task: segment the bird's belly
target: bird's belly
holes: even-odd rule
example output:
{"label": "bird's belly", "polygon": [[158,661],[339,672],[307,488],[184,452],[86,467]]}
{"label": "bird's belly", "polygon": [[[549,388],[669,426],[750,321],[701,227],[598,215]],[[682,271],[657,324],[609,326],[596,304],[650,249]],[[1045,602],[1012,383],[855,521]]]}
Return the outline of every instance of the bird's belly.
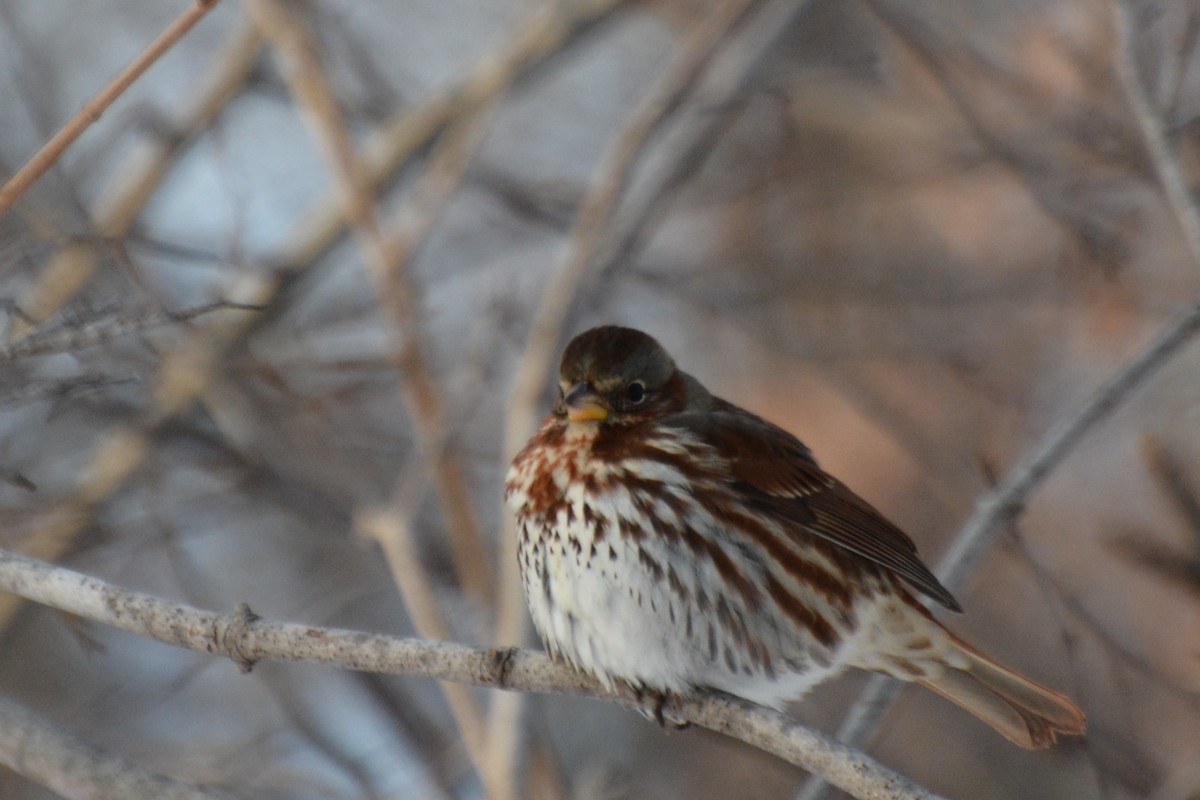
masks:
{"label": "bird's belly", "polygon": [[550,651],[600,679],[606,686],[618,681],[669,693],[685,693],[700,686],[720,689],[764,705],[779,707],[844,668],[844,648],[823,649],[790,626],[780,625],[777,615],[765,610],[755,614],[720,593],[710,565],[649,536],[607,535],[597,541],[595,527],[582,524],[542,527],[533,521],[522,522],[522,567],[528,604],[534,624]]}
{"label": "bird's belly", "polygon": [[528,553],[522,552],[526,595],[535,626],[550,649],[611,687],[614,679],[659,690],[682,692],[696,684],[697,668],[705,662],[697,647],[682,634],[689,611],[639,563],[636,544],[624,540],[594,542],[595,529],[582,525],[530,533],[535,544]]}

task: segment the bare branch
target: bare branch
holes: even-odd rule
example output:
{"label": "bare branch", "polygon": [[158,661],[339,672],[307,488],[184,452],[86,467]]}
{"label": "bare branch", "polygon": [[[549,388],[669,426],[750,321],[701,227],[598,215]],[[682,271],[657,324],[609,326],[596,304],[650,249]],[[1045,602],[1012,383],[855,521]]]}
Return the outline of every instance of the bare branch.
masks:
{"label": "bare branch", "polygon": [[[359,515],[356,526],[380,545],[417,633],[422,637],[445,640],[450,637],[450,628],[439,607],[427,573],[422,566],[415,545],[409,510],[416,507],[416,502],[408,502],[388,511]],[[439,684],[473,762],[489,788],[489,796],[501,796],[492,788],[486,766],[488,744],[485,738],[484,714],[465,685],[444,682]]]}
{"label": "bare branch", "polygon": [[90,126],[95,122],[118,97],[216,5],[217,0],[195,0],[192,6],[167,27],[151,45],[123,70],[95,97],[91,100],[14,175],[0,189],[0,217],[4,216],[29,187],[33,185],[61,156],[64,151]]}
{"label": "bare branch", "polygon": [[85,320],[51,327],[45,326],[11,342],[0,342],[0,363],[50,354],[77,352],[101,346],[121,337],[176,323],[201,317],[222,310],[253,311],[256,307],[218,301],[191,308],[173,312],[150,307],[104,310]]}
{"label": "bare branch", "polygon": [[972,567],[999,535],[1023,510],[1032,494],[1075,447],[1086,434],[1115,410],[1200,332],[1200,305],[1188,311],[1171,324],[1142,352],[1135,357],[1093,395],[1084,406],[1050,431],[1036,448],[1014,468],[1007,479],[989,496],[981,500],[952,547],[942,560],[937,571],[949,588],[956,590],[964,585]]}
{"label": "bare branch", "polygon": [[[507,690],[575,694],[617,701],[636,708],[640,699],[629,689],[606,690],[593,679],[532,650],[476,648],[458,644],[262,620],[243,605],[232,615],[221,615],[128,590],[76,572],[0,550],[0,588],[44,604],[127,631],[193,650],[229,657],[247,671],[258,661],[266,658],[326,664],[349,669],[440,679]],[[938,800],[935,796],[871,759],[776,712],[714,692],[683,701],[677,708],[684,719],[749,743],[805,769],[822,774],[830,782],[857,797],[890,800]]]}
{"label": "bare branch", "polygon": [[[553,56],[560,53],[577,37],[620,4],[621,0],[566,0],[562,2],[540,3],[513,26],[513,32],[500,48],[483,56],[463,79],[412,108],[404,110],[388,121],[366,150],[363,160],[363,189],[377,191],[412,155],[424,148],[456,120],[472,116],[476,110],[492,102],[519,79]],[[324,199],[306,213],[285,238],[286,244],[277,261],[292,268],[310,263],[330,249],[344,231],[346,223],[340,202],[334,197]]]}
{"label": "bare branch", "polygon": [[38,716],[8,698],[0,697],[0,762],[22,776],[47,787],[68,800],[227,800],[230,796],[223,792],[187,784],[152,772],[130,761],[97,748]]}
{"label": "bare branch", "polygon": [[[960,589],[965,583],[974,565],[1004,530],[1016,520],[1034,492],[1092,428],[1106,418],[1200,331],[1200,305],[1193,308],[1167,327],[1152,344],[1127,364],[1079,409],[1049,432],[1035,449],[1015,467],[997,489],[979,500],[972,515],[964,525],[950,550],[945,554],[936,572],[951,591]],[[899,696],[902,685],[874,675],[838,731],[838,739],[861,747]],[[799,796],[799,800],[816,800],[827,795],[826,788],[814,780]]]}
{"label": "bare branch", "polygon": [[[177,118],[169,121],[170,136],[160,135],[132,152],[114,171],[112,184],[98,197],[93,216],[93,226],[98,237],[117,240],[129,234],[139,215],[176,162],[203,131],[209,128],[220,113],[241,89],[257,62],[262,43],[256,29],[247,23],[234,34],[205,71],[197,96]],[[91,280],[96,268],[96,249],[81,242],[72,242],[55,254],[41,270],[37,280],[17,305],[23,314],[15,320],[10,333],[14,346],[20,346],[22,338],[30,335],[33,327],[64,307]]]}
{"label": "bare branch", "polygon": [[1128,18],[1133,11],[1120,4],[1112,4],[1120,39],[1117,57],[1118,74],[1142,138],[1142,144],[1148,155],[1156,181],[1165,198],[1192,260],[1192,269],[1200,272],[1200,216],[1178,160],[1172,152],[1166,137],[1161,116],[1155,113],[1143,89],[1134,60],[1134,25]]}
{"label": "bare branch", "polygon": [[[320,61],[303,28],[278,0],[256,0],[247,6],[264,36],[272,43],[285,65],[284,77],[329,166],[343,215],[354,230],[362,256],[374,279],[381,306],[390,316],[397,364],[403,371],[403,397],[419,438],[422,452],[436,476],[435,485],[455,558],[455,566],[466,591],[479,602],[487,603],[493,592],[490,562],[462,468],[453,454],[441,445],[445,430],[442,396],[422,348],[418,301],[404,271],[418,237],[433,223],[416,225],[417,233],[402,242],[384,232],[372,192],[363,179],[364,170]],[[439,174],[443,199],[449,194],[445,185],[455,186],[475,148],[468,146],[454,149],[456,170],[448,181]],[[462,123],[478,134],[478,128],[468,119]],[[434,214],[441,204],[433,204],[429,212]]]}

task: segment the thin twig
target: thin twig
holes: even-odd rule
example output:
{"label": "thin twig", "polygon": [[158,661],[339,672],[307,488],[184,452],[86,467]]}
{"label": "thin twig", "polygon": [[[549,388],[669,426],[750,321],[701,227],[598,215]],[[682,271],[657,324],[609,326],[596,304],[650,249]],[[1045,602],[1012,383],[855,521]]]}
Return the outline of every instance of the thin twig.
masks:
{"label": "thin twig", "polygon": [[[1021,514],[1033,493],[1075,448],[1085,435],[1114,411],[1200,332],[1200,306],[1196,306],[1172,323],[1146,348],[1121,369],[1079,409],[1048,432],[1037,447],[1012,469],[1006,479],[993,491],[978,501],[974,510],[936,570],[945,585],[954,592],[963,587],[974,565],[1005,529]],[[854,746],[862,746],[899,695],[902,683],[880,676],[873,676],[838,731],[836,738]],[[827,789],[814,780],[798,796],[799,800],[815,800],[827,796]]]}
{"label": "thin twig", "polygon": [[97,748],[35,714],[8,698],[0,697],[0,763],[17,773],[69,800],[232,800],[228,794],[212,789],[191,785],[154,773],[130,761]]}
{"label": "thin twig", "polygon": [[164,30],[140,55],[123,70],[97,95],[86,103],[82,109],[65,125],[15,174],[0,189],[0,217],[4,216],[16,202],[61,156],[64,151],[90,126],[100,118],[104,111],[152,65],[216,5],[217,0],[194,0],[193,4]]}
{"label": "thin twig", "polygon": [[[478,147],[495,102],[488,103],[460,121],[450,131],[420,186],[423,191],[406,206],[402,237],[387,236],[382,227],[373,193],[365,184],[363,164],[355,148],[319,58],[304,29],[278,0],[252,0],[247,8],[286,65],[284,77],[321,148],[332,173],[343,216],[351,226],[392,327],[396,364],[402,371],[404,399],[417,436],[421,456],[435,476],[434,484],[446,524],[455,566],[466,594],[484,605],[494,592],[490,559],[462,467],[454,453],[445,446],[446,429],[443,397],[421,346],[421,327],[415,293],[405,277],[407,264],[457,186]],[[422,628],[446,635],[433,595],[411,545],[411,529],[401,511],[375,520],[368,528],[383,545],[414,621]],[[515,776],[506,768],[499,776],[489,765],[504,765],[489,758],[482,714],[464,687],[443,684],[443,691],[472,760],[490,798],[505,800],[516,797]]]}
{"label": "thin twig", "polygon": [[[451,638],[451,630],[440,610],[429,578],[421,563],[415,544],[411,521],[412,511],[417,505],[417,492],[410,492],[405,502],[387,510],[359,515],[356,521],[357,528],[380,545],[414,627],[419,636],[428,639],[447,640]],[[484,767],[487,757],[487,743],[485,737],[485,716],[467,687],[460,683],[440,682],[439,686],[449,706],[469,755],[488,789],[488,797],[515,796],[500,787],[491,787]]]}
{"label": "thin twig", "polygon": [[[462,80],[424,100],[414,108],[404,110],[386,123],[368,146],[363,157],[362,188],[368,191],[377,191],[415,154],[422,150],[456,120],[471,116],[550,58],[561,54],[571,43],[617,7],[624,0],[569,0],[565,2],[538,3],[528,15],[519,19],[498,49],[483,56]],[[337,198],[331,197],[320,201],[304,215],[283,240],[287,243],[275,261],[293,268],[310,263],[332,248],[347,226],[343,209]]]}
{"label": "thin twig", "polygon": [[91,318],[75,324],[66,324],[50,329],[38,329],[16,341],[0,343],[0,363],[56,353],[79,353],[91,348],[99,347],[121,337],[197,318],[222,310],[254,311],[258,309],[220,301],[176,312],[147,307],[101,311]]}
{"label": "thin twig", "polygon": [[[422,451],[437,478],[434,487],[440,501],[457,572],[467,594],[483,605],[490,601],[493,591],[490,560],[462,467],[453,453],[441,445],[445,435],[444,402],[423,350],[417,299],[405,276],[406,261],[416,247],[413,239],[401,240],[387,235],[381,225],[374,197],[363,179],[364,171],[318,56],[302,26],[278,0],[254,0],[246,6],[285,63],[284,77],[328,164],[343,212],[355,233],[364,262],[371,271],[381,303],[390,318],[397,363],[403,374],[403,396]],[[416,229],[427,233],[430,223]]]}
{"label": "thin twig", "polygon": [[1148,347],[1129,362],[1107,382],[1074,414],[1048,432],[1039,445],[1014,468],[1006,480],[989,496],[982,499],[936,570],[950,590],[960,590],[978,559],[994,542],[999,535],[1023,510],[1032,494],[1070,453],[1086,434],[1115,410],[1200,332],[1200,306],[1192,308],[1166,327]]}
{"label": "thin twig", "polygon": [[[263,658],[318,663],[349,669],[432,678],[514,691],[565,693],[614,700],[632,708],[641,702],[633,689],[604,690],[595,680],[535,651],[476,648],[458,644],[262,620],[242,605],[234,615],[221,615],[121,588],[98,579],[0,550],[0,588],[69,613],[188,649],[228,657],[246,671]],[[684,719],[743,741],[807,770],[816,771],[856,797],[892,800],[938,800],[936,796],[866,756],[775,712],[732,697],[716,693],[699,695],[679,704],[678,711]]]}
{"label": "thin twig", "polygon": [[[122,486],[141,466],[151,453],[150,443],[156,432],[189,406],[209,385],[222,355],[256,319],[255,314],[245,314],[224,324],[191,331],[182,343],[163,356],[151,403],[143,419],[115,426],[104,434],[82,470],[73,493],[36,516],[29,525],[29,532],[22,540],[21,551],[40,558],[56,560],[67,552],[79,533],[87,526],[95,509]],[[233,287],[228,302],[235,306],[261,308],[269,303],[281,284],[277,281],[260,281],[248,276]],[[19,598],[0,594],[0,628],[4,627],[19,607]]]}
{"label": "thin twig", "polygon": [[1135,118],[1144,148],[1149,158],[1156,179],[1187,248],[1193,270],[1200,273],[1200,215],[1177,159],[1171,151],[1160,114],[1155,113],[1150,100],[1143,88],[1135,63],[1134,26],[1128,16],[1136,12],[1119,3],[1111,3],[1119,38],[1117,69],[1126,98]]}
{"label": "thin twig", "polygon": [[[188,95],[196,98],[170,123],[170,135],[159,134],[138,149],[113,170],[113,181],[98,195],[97,206],[92,215],[92,226],[98,238],[119,241],[129,234],[138,216],[174,165],[203,131],[207,130],[244,84],[252,72],[261,50],[261,39],[253,25],[243,24],[232,36],[213,61],[202,70],[202,85]],[[14,345],[31,333],[35,326],[61,309],[90,281],[96,268],[97,248],[82,242],[74,242],[62,248],[39,273],[37,280],[17,303],[22,313],[9,329],[9,339]]]}

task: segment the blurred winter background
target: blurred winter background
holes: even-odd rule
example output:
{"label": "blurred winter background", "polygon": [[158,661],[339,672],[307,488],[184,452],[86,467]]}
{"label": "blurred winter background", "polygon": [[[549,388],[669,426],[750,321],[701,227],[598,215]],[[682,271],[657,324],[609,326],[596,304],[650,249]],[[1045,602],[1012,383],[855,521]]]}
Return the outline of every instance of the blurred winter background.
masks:
{"label": "blurred winter background", "polygon": [[[1188,238],[1191,211],[1165,188],[1200,171],[1200,5],[1190,2],[865,0],[654,2],[224,0],[142,77],[0,223],[0,544],[132,588],[226,613],[243,601],[268,618],[407,635],[420,631],[478,644],[514,644],[521,608],[511,603],[512,547],[504,538],[500,485],[512,447],[552,399],[548,354],[590,324],[619,321],[649,330],[714,391],[777,421],[807,441],[825,466],[911,531],[927,561],[936,564],[978,502],[1048,434],[1200,296],[1200,264]],[[1044,752],[1024,753],[931,693],[907,689],[870,739],[869,752],[929,788],[954,798],[1198,798],[1200,782],[1200,347],[1188,347],[1072,450],[958,592],[967,613],[948,622],[973,643],[1074,698],[1089,713],[1089,735]],[[161,773],[251,798],[473,798],[491,795],[437,683],[267,662],[244,676],[228,661],[169,647],[0,595],[0,693],[90,742]],[[531,696],[519,727],[477,728],[484,745],[518,758],[507,796],[541,798],[795,798],[808,776],[777,760],[705,731],[666,734],[634,714],[598,701]],[[7,178],[187,6],[175,3],[0,0],[0,173]],[[798,719],[834,732],[866,681],[849,674],[793,707]],[[4,769],[0,797],[23,800],[55,795]],[[118,434],[150,445],[110,470]],[[469,690],[478,724],[498,694]],[[391,527],[363,523],[390,508]]]}

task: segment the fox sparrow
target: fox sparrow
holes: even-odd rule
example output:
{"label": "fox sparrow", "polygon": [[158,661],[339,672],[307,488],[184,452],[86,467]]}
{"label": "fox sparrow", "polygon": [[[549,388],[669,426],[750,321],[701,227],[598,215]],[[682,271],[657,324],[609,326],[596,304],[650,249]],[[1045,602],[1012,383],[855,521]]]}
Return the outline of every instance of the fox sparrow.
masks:
{"label": "fox sparrow", "polygon": [[612,685],[619,680],[656,699],[660,722],[663,701],[708,686],[773,708],[804,694],[810,687],[850,666],[918,682],[965,708],[1021,747],[1050,746],[1058,733],[1081,734],[1085,716],[1069,699],[987,658],[942,626],[916,597],[917,593],[957,612],[961,607],[919,559],[913,541],[865,501],[819,467],[807,447],[786,431],[710,393],[693,377],[679,370],[656,340],[637,330],[607,325],[587,331],[568,344],[561,361],[558,404],[511,466],[506,482],[506,500],[516,516],[521,570],[531,616],[550,653]]}

